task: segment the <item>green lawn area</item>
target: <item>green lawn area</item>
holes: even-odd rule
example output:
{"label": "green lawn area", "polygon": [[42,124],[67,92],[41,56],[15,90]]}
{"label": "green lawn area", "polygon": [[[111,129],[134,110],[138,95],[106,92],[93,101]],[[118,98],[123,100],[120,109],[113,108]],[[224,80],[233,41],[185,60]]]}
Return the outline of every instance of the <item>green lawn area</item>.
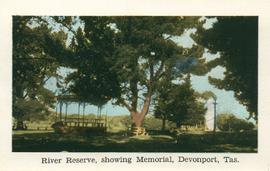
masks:
{"label": "green lawn area", "polygon": [[[144,136],[130,136],[125,132],[108,133],[105,135],[95,136],[71,134],[58,134],[51,131],[32,131],[26,130],[24,131],[13,131],[13,152],[63,152],[61,151],[70,152],[257,152],[257,146],[254,142],[253,144],[245,143],[240,144],[233,141],[232,143],[228,143],[222,140],[211,139],[212,135],[202,134],[186,134],[182,137],[175,137],[171,135],[161,134],[156,134]],[[217,143],[208,143],[214,141]]]}

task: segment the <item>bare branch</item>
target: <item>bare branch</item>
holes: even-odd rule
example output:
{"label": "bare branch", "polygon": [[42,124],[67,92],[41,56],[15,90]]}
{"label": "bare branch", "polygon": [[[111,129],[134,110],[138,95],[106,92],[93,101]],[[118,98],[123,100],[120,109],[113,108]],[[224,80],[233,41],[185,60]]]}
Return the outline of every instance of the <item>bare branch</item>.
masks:
{"label": "bare branch", "polygon": [[23,97],[24,100],[28,95],[28,92],[27,91]]}
{"label": "bare branch", "polygon": [[132,108],[121,96],[118,100],[118,102],[124,106],[131,112],[132,110]]}
{"label": "bare branch", "polygon": [[44,84],[52,77],[49,77],[43,81],[43,85]]}
{"label": "bare branch", "polygon": [[174,36],[170,35],[168,37],[163,40],[168,40]]}
{"label": "bare branch", "polygon": [[[53,19],[55,23],[56,22],[59,24],[60,24],[69,31],[73,33],[75,36],[76,34],[77,33],[73,30],[72,29],[72,28],[68,26],[68,25],[63,22],[56,21],[57,20]],[[48,24],[51,24],[49,22],[41,17],[39,19],[44,22]]]}

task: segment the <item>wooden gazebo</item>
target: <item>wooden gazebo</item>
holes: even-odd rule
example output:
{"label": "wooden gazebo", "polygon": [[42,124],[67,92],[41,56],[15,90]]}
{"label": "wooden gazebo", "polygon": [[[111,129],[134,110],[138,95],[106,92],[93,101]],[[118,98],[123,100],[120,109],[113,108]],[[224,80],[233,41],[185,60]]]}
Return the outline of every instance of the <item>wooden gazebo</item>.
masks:
{"label": "wooden gazebo", "polygon": [[[67,133],[74,132],[79,133],[94,134],[98,134],[105,133],[107,129],[107,114],[105,118],[102,118],[101,113],[97,113],[97,114],[96,118],[89,119],[85,117],[85,108],[87,103],[86,102],[82,102],[77,96],[73,95],[59,95],[55,98],[57,98],[56,117],[56,121],[52,126],[55,131],[55,132],[62,133]],[[72,117],[68,116],[67,112],[68,110],[68,105],[75,102],[75,103],[78,103],[78,113],[76,117]],[[82,115],[81,113],[81,105],[83,108]],[[65,113],[63,113],[63,107],[65,107]]]}

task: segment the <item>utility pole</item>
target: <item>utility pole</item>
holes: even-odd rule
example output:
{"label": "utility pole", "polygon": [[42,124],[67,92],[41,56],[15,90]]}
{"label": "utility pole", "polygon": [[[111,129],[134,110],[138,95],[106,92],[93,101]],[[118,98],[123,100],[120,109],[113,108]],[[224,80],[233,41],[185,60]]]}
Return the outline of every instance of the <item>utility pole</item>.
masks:
{"label": "utility pole", "polygon": [[67,118],[68,104],[67,100],[65,103],[65,117],[64,121],[66,122]]}
{"label": "utility pole", "polygon": [[106,112],[105,123],[105,127],[107,130],[107,118],[108,114],[106,113],[108,113],[107,106],[106,104]]}
{"label": "utility pole", "polygon": [[56,115],[55,122],[59,121],[58,120],[58,98],[56,101]]}
{"label": "utility pole", "polygon": [[78,121],[77,125],[79,128],[80,124],[80,108],[81,102],[79,100],[78,105],[78,114],[77,123]]}
{"label": "utility pole", "polygon": [[216,116],[217,115],[216,112],[217,101],[216,103],[217,99],[218,98],[214,97],[214,104],[213,102],[214,106],[214,127],[213,132],[216,132],[217,121]]}
{"label": "utility pole", "polygon": [[62,121],[62,111],[63,103],[61,99],[60,104],[60,110],[59,115],[60,113],[59,117],[60,115],[60,121]]}
{"label": "utility pole", "polygon": [[86,105],[84,101],[83,103],[83,122],[82,120],[83,124],[82,122],[83,125],[82,125],[84,128],[85,122],[84,124],[85,120],[85,109]]}

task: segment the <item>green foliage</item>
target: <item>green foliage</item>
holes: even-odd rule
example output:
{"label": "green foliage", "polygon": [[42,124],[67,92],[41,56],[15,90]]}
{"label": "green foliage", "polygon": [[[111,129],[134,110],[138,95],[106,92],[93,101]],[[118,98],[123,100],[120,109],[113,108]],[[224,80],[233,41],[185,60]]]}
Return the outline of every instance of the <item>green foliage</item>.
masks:
{"label": "green foliage", "polygon": [[[84,101],[100,106],[104,104],[109,100],[114,99],[116,104],[126,107],[132,113],[137,113],[132,116],[136,124],[140,125],[148,112],[152,96],[156,94],[159,85],[159,81],[165,78],[171,80],[182,77],[186,73],[205,74],[208,70],[202,57],[203,51],[203,47],[195,45],[191,48],[184,48],[176,44],[171,38],[183,34],[185,30],[201,24],[198,17],[123,17],[80,17],[84,27],[77,30],[70,46],[72,50],[72,56],[63,60],[68,66],[77,70],[68,76],[67,81],[72,82],[69,91],[75,94]],[[141,102],[142,107],[138,107]]]}
{"label": "green foliage", "polygon": [[[26,120],[39,120],[46,117],[51,113],[51,109],[54,108],[55,100],[55,94],[44,86],[51,77],[59,77],[57,71],[64,56],[67,57],[71,54],[66,48],[67,33],[62,30],[55,31],[51,26],[52,22],[49,17],[29,16],[13,16],[13,88],[13,116],[20,122]],[[68,23],[68,17],[64,18],[59,17],[63,23]]]}
{"label": "green foliage", "polygon": [[84,23],[84,31],[80,27],[77,31],[74,36],[70,47],[72,51],[72,56],[67,58],[63,62],[69,67],[76,69],[76,72],[70,74],[66,80],[67,82],[71,82],[72,84],[69,88],[69,92],[76,94],[83,101],[85,101],[95,105],[101,106],[109,100],[118,96],[119,92],[119,85],[118,81],[116,77],[116,73],[111,71],[110,66],[112,61],[110,59],[114,51],[114,38],[113,31],[108,27],[109,21],[104,17],[81,17]]}
{"label": "green foliage", "polygon": [[30,23],[34,21],[39,20],[39,17],[28,17],[14,16],[13,19],[13,115],[16,119],[21,120],[27,120],[30,118],[41,118],[48,114],[49,114],[49,109],[53,107],[54,101],[54,94],[50,91],[44,87],[45,83],[51,76],[55,76],[57,67],[55,60],[51,54],[47,53],[48,47],[47,40],[54,36],[50,34],[51,30],[44,24],[40,24],[35,27]]}
{"label": "green foliage", "polygon": [[16,119],[20,121],[29,120],[41,120],[46,118],[47,117],[45,116],[50,114],[48,107],[41,103],[37,100],[33,100],[17,99],[13,105],[13,115]]}
{"label": "green foliage", "polygon": [[131,125],[132,122],[130,116],[128,115],[121,115],[119,116],[108,116],[108,131],[111,132],[115,132],[124,131],[126,132]]}
{"label": "green foliage", "polygon": [[258,64],[258,17],[217,17],[218,22],[214,24],[212,29],[206,30],[202,28],[197,30],[198,31],[194,37],[198,43],[204,46],[212,53],[220,52],[220,57],[210,62],[209,65],[210,67],[214,67],[218,65],[222,66],[226,68],[224,75],[226,76],[223,80],[210,77],[209,78],[210,83],[221,89],[229,90],[233,90],[235,96],[241,104],[245,105],[250,113],[250,117],[252,117],[257,121],[257,104]]}
{"label": "green foliage", "polygon": [[168,84],[166,85],[171,85],[170,86],[163,89],[164,87],[160,90],[157,104],[155,108],[155,117],[165,119],[176,123],[177,127],[178,127],[182,124],[194,125],[204,123],[204,115],[206,111],[206,110],[203,103],[199,101],[199,97],[198,95],[191,86],[190,79],[190,78],[189,74],[185,80],[185,82],[179,85]]}
{"label": "green foliage", "polygon": [[[28,113],[34,113],[39,110],[46,113],[54,105],[54,95],[43,86],[50,77],[60,78],[56,71],[62,66],[76,69],[66,78],[66,84],[71,83],[63,93],[76,94],[80,100],[100,106],[113,99],[116,104],[126,107],[132,113],[136,113],[132,117],[134,123],[134,116],[138,116],[137,120],[142,122],[150,107],[153,97],[160,97],[156,110],[156,117],[180,123],[192,124],[202,121],[205,110],[202,103],[198,99],[199,95],[192,89],[189,81],[178,86],[172,84],[172,80],[181,80],[188,74],[205,75],[213,66],[220,65],[226,67],[225,79],[221,82],[210,77],[210,81],[217,86],[229,90],[233,89],[238,99],[245,105],[249,106],[250,111],[254,112],[257,104],[252,102],[256,93],[254,89],[257,76],[254,76],[256,66],[251,65],[256,55],[256,40],[249,44],[245,39],[247,34],[256,31],[254,17],[251,23],[246,20],[250,18],[218,17],[219,22],[211,29],[206,31],[201,28],[203,23],[199,21],[199,17],[97,17],[14,17],[13,37],[13,93],[14,116],[24,115]],[[213,61],[208,65],[203,57],[204,47],[195,43],[192,48],[185,48],[172,41],[172,37],[179,36],[190,28],[198,28],[197,37],[198,42],[208,48],[212,52],[221,51],[221,58]],[[27,112],[27,107],[35,102],[41,105],[36,105],[39,109]],[[73,35],[70,46],[66,48],[68,33]],[[247,65],[240,65],[246,55],[252,56],[246,59]],[[76,22],[82,22],[81,28],[74,29]],[[53,30],[52,24],[58,24],[60,31]],[[199,98],[208,98],[213,94],[206,93]],[[249,28],[244,32],[240,32],[242,26]],[[254,34],[250,34],[252,39],[257,38]],[[247,70],[247,66],[254,67]],[[31,22],[37,23],[31,26]],[[249,49],[248,52],[242,49]]]}
{"label": "green foliage", "polygon": [[211,98],[217,99],[215,98],[217,98],[215,94],[211,91],[205,91],[201,93],[197,93],[197,95],[201,97],[202,99],[207,100]]}
{"label": "green foliage", "polygon": [[[143,124],[143,127],[145,127],[147,131],[150,130],[162,130],[162,119],[157,118],[154,116],[150,115],[146,117]],[[175,124],[172,122],[167,122],[167,124],[165,126],[164,130],[166,129],[168,130],[173,127],[175,127]]]}
{"label": "green foliage", "polygon": [[222,131],[235,131],[248,130],[252,130],[254,128],[254,124],[245,120],[237,118],[235,115],[231,114],[219,114],[217,118],[217,127]]}

